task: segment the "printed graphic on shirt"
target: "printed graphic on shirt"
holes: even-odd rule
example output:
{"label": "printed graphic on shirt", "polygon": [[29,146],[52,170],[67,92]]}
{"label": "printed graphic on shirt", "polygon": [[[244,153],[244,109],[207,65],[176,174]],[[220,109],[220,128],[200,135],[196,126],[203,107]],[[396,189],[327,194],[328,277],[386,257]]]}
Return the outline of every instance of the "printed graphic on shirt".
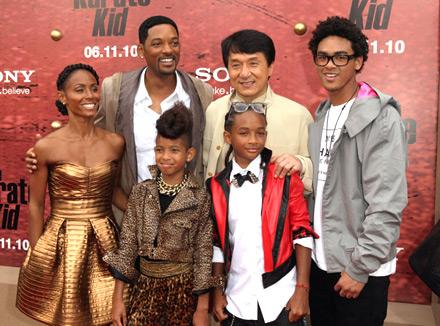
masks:
{"label": "printed graphic on shirt", "polygon": [[323,181],[325,182],[327,173],[328,166],[332,153],[333,148],[335,143],[339,137],[349,112],[354,100],[352,100],[347,103],[336,107],[332,106],[327,113],[325,118],[322,135],[321,142],[320,157],[319,161],[318,182]]}

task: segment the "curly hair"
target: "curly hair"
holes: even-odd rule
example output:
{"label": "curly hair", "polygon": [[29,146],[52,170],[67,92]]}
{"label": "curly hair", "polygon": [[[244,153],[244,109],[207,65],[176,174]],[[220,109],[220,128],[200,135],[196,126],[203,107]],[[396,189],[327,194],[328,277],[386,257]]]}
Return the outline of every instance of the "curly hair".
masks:
{"label": "curly hair", "polygon": [[184,103],[179,101],[174,104],[171,108],[163,113],[159,118],[156,123],[156,128],[159,136],[169,139],[176,139],[182,137],[187,149],[191,147],[192,141],[192,135],[193,121],[191,113]]}
{"label": "curly hair", "polygon": [[332,36],[336,36],[350,40],[352,48],[356,57],[363,57],[363,63],[361,67],[357,72],[358,74],[363,68],[364,64],[368,58],[369,48],[368,39],[356,25],[347,18],[336,16],[329,17],[325,20],[319,22],[316,28],[312,33],[312,37],[307,46],[314,56],[316,56],[318,47],[320,42],[327,37]]}
{"label": "curly hair", "polygon": [[[66,84],[72,73],[78,70],[85,70],[90,72],[94,76],[99,86],[99,77],[95,70],[89,65],[79,63],[71,65],[66,66],[63,70],[59,75],[56,83],[58,91],[64,91]],[[59,112],[63,115],[68,115],[67,107],[59,100],[55,100],[55,104],[57,107]]]}

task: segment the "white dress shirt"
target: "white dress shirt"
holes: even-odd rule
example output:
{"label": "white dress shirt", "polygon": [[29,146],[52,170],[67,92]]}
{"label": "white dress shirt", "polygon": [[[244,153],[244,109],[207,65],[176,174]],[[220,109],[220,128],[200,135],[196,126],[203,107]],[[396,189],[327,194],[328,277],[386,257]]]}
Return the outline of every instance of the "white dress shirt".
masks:
{"label": "white dress shirt", "polygon": [[[151,179],[151,175],[147,166],[155,164],[155,157],[154,150],[157,135],[156,122],[161,115],[149,108],[153,104],[149,95],[144,82],[147,68],[141,74],[138,89],[134,99],[133,122],[133,127],[137,164],[137,181],[140,182],[146,179]],[[182,101],[188,109],[190,106],[190,97],[183,88],[179,75],[175,72],[177,80],[176,87],[173,93],[167,98],[160,103],[162,113],[168,110],[178,101]]]}
{"label": "white dress shirt", "polygon": [[[261,156],[257,156],[246,169],[242,169],[233,159],[232,164],[231,181],[235,174],[240,173],[244,175],[249,171],[255,174],[260,179],[254,184],[246,180],[240,188],[230,185],[228,224],[229,222],[229,240],[232,256],[225,295],[228,303],[226,308],[232,314],[242,319],[249,320],[258,320],[258,303],[265,322],[267,323],[275,320],[284,308],[295,290],[296,282],[296,267],[277,282],[264,290],[263,285],[262,274],[265,273],[261,215],[262,207],[262,189],[263,171],[260,167]],[[219,247],[214,247],[213,263],[224,263],[222,251]],[[311,248],[312,244],[312,238],[303,238],[293,242]]]}
{"label": "white dress shirt", "polygon": [[[346,103],[338,106],[334,106],[332,105],[326,115],[323,128],[321,143],[317,188],[314,212],[314,231],[321,236],[319,239],[314,239],[314,249],[312,253],[312,258],[321,270],[327,271],[327,267],[323,240],[326,236],[322,230],[322,209],[323,191],[327,176],[328,163],[333,145],[340,136],[342,128],[344,125],[354,101],[354,99]],[[395,273],[396,269],[396,257],[394,259],[386,263],[382,264],[378,270],[370,274],[370,276],[386,276]]]}

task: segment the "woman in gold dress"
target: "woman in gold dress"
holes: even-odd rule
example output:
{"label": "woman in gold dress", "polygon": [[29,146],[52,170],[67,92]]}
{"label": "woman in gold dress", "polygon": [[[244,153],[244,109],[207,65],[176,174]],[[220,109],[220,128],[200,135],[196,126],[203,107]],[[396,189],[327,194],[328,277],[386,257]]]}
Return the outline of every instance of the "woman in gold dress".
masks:
{"label": "woman in gold dress", "polygon": [[[30,249],[20,272],[17,296],[17,306],[20,311],[32,318],[48,325],[105,325],[111,323],[111,310],[112,296],[115,282],[102,259],[103,253],[117,248],[117,229],[111,206],[112,202],[125,211],[127,198],[118,186],[119,162],[125,147],[125,142],[122,136],[104,130],[94,126],[94,117],[97,111],[100,97],[98,76],[91,66],[81,64],[66,66],[57,79],[58,96],[57,105],[61,113],[70,115],[68,124],[38,141],[35,146],[34,151],[38,158],[37,168],[31,176],[30,183],[29,221],[28,221]],[[51,213],[44,224],[44,215],[47,183],[49,186]]]}

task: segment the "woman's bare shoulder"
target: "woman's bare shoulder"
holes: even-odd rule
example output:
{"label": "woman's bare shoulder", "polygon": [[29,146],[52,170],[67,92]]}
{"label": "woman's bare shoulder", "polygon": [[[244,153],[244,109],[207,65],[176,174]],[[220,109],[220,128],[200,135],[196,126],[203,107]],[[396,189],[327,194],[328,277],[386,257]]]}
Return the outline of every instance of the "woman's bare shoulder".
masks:
{"label": "woman's bare shoulder", "polygon": [[118,153],[118,156],[122,155],[125,149],[125,140],[123,136],[122,135],[99,128],[99,132],[101,133],[103,141],[107,144],[106,145],[114,151]]}
{"label": "woman's bare shoulder", "polygon": [[47,135],[40,139],[35,143],[34,150],[37,151],[41,151],[56,150],[62,146],[63,140],[63,136],[64,132],[61,128]]}

